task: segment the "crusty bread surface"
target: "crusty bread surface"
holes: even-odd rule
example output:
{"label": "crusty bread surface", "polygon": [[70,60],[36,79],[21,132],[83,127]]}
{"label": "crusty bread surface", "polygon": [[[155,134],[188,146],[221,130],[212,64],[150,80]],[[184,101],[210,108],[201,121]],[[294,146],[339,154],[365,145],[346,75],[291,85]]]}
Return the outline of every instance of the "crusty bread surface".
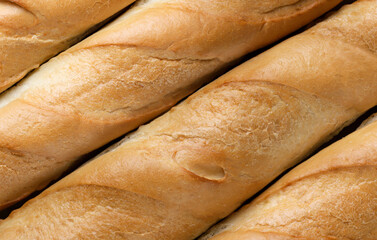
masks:
{"label": "crusty bread surface", "polygon": [[221,1],[195,0],[155,0],[139,2],[136,6],[103,29],[49,61],[13,88],[0,97],[0,208],[10,205],[56,178],[77,159],[162,113],[209,80],[231,62],[249,52],[272,42],[305,24],[337,4],[340,0],[267,1],[243,0]]}
{"label": "crusty bread surface", "polygon": [[352,239],[357,240],[372,240],[377,239],[377,126],[376,119],[371,118],[366,126],[326,148],[308,160],[292,170],[260,196],[227,219],[214,227],[199,240],[262,239],[310,239],[327,240],[331,239],[344,240]]}
{"label": "crusty bread surface", "polygon": [[[13,213],[0,226],[3,239],[183,239],[194,239],[217,221],[229,214],[283,171],[292,166],[345,125],[368,109],[377,104],[377,77],[376,53],[369,43],[377,40],[377,1],[360,1],[339,11],[328,19],[303,33],[289,39],[229,72],[200,90],[162,116],[129,135],[121,142],[61,180]],[[345,186],[353,181],[369,181],[373,170],[360,167],[355,176],[351,171],[344,180]],[[290,234],[270,232],[277,239],[288,239]],[[244,233],[244,240],[250,235],[264,237],[262,233]],[[340,172],[334,172],[331,177],[335,179]],[[320,186],[323,182],[311,183]],[[318,168],[313,166],[314,173]]]}
{"label": "crusty bread surface", "polygon": [[57,0],[0,0],[0,92],[2,92],[21,79],[29,72],[37,67],[42,63],[79,40],[89,32],[94,30],[98,24],[115,14],[133,2],[135,0],[65,0],[61,1]]}

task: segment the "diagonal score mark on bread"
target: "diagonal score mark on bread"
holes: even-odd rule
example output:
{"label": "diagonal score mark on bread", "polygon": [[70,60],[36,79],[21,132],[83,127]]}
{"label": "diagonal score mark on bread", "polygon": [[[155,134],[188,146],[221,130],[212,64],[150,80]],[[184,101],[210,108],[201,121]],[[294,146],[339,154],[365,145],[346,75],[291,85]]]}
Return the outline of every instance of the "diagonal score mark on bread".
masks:
{"label": "diagonal score mark on bread", "polygon": [[376,235],[376,198],[377,182],[376,178],[377,170],[376,146],[377,142],[377,122],[372,122],[321,151],[302,164],[292,170],[253,201],[234,214],[229,218],[216,226],[201,238],[215,240],[237,238],[248,232],[256,232],[266,237],[270,231],[304,238],[326,239],[330,238],[343,239],[374,239]]}
{"label": "diagonal score mark on bread", "polygon": [[[8,239],[18,235],[27,238],[42,235],[47,238],[55,236],[85,238],[99,238],[105,235],[111,239],[193,239],[201,234],[214,223],[228,215],[282,172],[296,163],[342,128],[377,103],[376,55],[363,47],[364,41],[350,43],[336,36],[324,40],[323,35],[315,35],[316,30],[329,27],[327,20],[310,30],[287,40],[241,65],[209,84],[163,115],[129,135],[124,141],[67,176],[19,209],[0,225],[0,230]],[[377,11],[377,1],[359,1],[352,5],[345,7],[329,19],[339,18],[348,22],[341,27],[352,29],[366,17],[372,19],[364,25],[365,30],[377,28],[377,20],[373,17]],[[349,153],[339,157],[338,165],[314,164],[296,178],[311,179],[311,173],[323,172],[327,174],[330,168],[354,164],[346,161]],[[242,236],[274,237],[303,239],[295,232],[277,232],[270,228],[264,230],[269,234],[241,231]],[[371,185],[373,181],[363,181],[369,177],[363,169],[356,168],[357,175],[349,174],[339,198],[349,191],[348,184],[355,183],[354,178]],[[121,194],[116,194],[125,201],[114,206],[101,196],[113,195],[117,190],[138,195],[136,202]],[[282,229],[294,226],[299,221],[291,220],[293,211],[278,217]],[[332,212],[324,217],[340,224],[348,219]],[[149,210],[155,206],[149,199],[158,200],[160,208],[156,212]],[[373,31],[360,31],[366,37],[377,39]],[[146,225],[148,229],[159,229],[141,232],[137,229]],[[305,191],[310,193],[310,188],[305,185],[296,193]],[[266,218],[259,226],[268,226],[270,218]],[[366,158],[361,154],[356,160],[361,164]],[[310,186],[320,186],[322,181],[310,182]],[[339,168],[334,177],[340,172],[345,173],[349,169]],[[349,199],[350,205],[362,198]],[[309,223],[316,218],[310,216],[305,218]],[[74,230],[71,223],[70,216],[75,218]],[[59,206],[68,206],[72,210],[66,211]],[[98,186],[104,191],[96,196]],[[299,198],[308,206],[307,198]],[[336,181],[332,186],[340,188]],[[271,205],[278,206],[275,201],[271,201]],[[323,192],[318,191],[316,196],[321,196]],[[347,18],[351,14],[357,17]]]}
{"label": "diagonal score mark on bread", "polygon": [[[12,184],[0,184],[2,193],[1,202],[10,202],[43,187],[50,181],[57,177],[80,157],[98,148],[159,115],[226,69],[231,62],[253,50],[275,41],[305,24],[337,4],[340,0],[307,0],[267,15],[263,15],[258,11],[260,2],[239,0],[228,1],[181,0],[177,1],[148,1],[139,4],[99,32],[52,59],[27,77],[18,85],[0,96],[0,146],[10,151],[21,152],[26,156],[36,156],[13,162],[10,156],[0,159],[1,164],[13,168],[17,174],[9,175],[3,181]],[[70,8],[71,1],[59,1],[57,6],[69,9],[69,13],[82,14],[78,8]],[[206,166],[214,174],[221,174],[221,169],[213,166]],[[282,1],[272,1],[262,6],[280,6]],[[40,14],[46,18],[51,15],[50,10]],[[198,165],[185,165],[190,169]],[[39,2],[31,1],[30,6]],[[41,172],[37,167],[41,163]],[[37,156],[44,156],[43,161]]]}
{"label": "diagonal score mark on bread", "polygon": [[133,2],[135,0],[99,0],[93,1],[89,0],[71,1],[39,0],[18,0],[8,1],[0,0],[0,60],[2,67],[0,70],[0,92],[4,91],[20,80],[28,73],[50,58],[77,42],[95,30],[109,18]]}

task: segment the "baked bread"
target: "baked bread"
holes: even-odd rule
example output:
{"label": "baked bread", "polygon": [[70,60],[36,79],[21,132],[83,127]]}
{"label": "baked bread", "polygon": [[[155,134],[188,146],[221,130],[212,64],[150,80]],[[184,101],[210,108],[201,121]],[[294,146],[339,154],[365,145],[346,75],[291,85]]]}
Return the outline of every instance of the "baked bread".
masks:
{"label": "baked bread", "polygon": [[244,0],[221,1],[209,0],[151,0],[141,2],[114,22],[95,34],[49,61],[15,87],[0,97],[0,209],[22,198],[56,178],[77,159],[162,113],[195,90],[202,84],[210,80],[231,62],[249,52],[272,42],[305,24],[337,4],[340,0],[266,1]]}
{"label": "baked bread", "polygon": [[292,170],[260,196],[227,219],[214,227],[199,240],[226,240],[237,239],[241,240],[262,239],[307,239],[326,240],[331,239],[344,240],[348,239],[361,240],[370,240],[377,239],[377,123],[372,117],[366,126],[335,143],[318,153],[302,164]]}
{"label": "baked bread", "polygon": [[98,24],[120,11],[135,0],[73,0],[68,1],[46,0],[0,0],[0,93],[24,77],[28,72],[37,67],[42,63],[79,40],[86,35],[87,31],[91,32],[98,28]]}
{"label": "baked bread", "polygon": [[377,0],[357,2],[309,30],[282,43],[229,72],[200,90],[165,114],[126,137],[123,141],[61,180],[13,213],[0,226],[0,231],[5,239],[32,239],[36,238],[81,239],[194,239],[217,221],[229,214],[283,171],[297,162],[344,126],[369,108],[377,104],[376,55],[364,41],[377,39],[377,18]]}

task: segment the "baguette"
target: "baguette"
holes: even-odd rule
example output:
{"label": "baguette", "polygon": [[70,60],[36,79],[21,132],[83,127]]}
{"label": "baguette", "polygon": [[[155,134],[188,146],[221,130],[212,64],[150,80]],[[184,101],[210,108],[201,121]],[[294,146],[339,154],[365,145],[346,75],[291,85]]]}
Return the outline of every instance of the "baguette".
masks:
{"label": "baguette", "polygon": [[27,73],[36,68],[42,63],[79,40],[84,36],[88,30],[92,31],[97,25],[135,1],[133,0],[98,0],[94,1],[90,0],[59,1],[53,0],[0,0],[0,92],[2,92],[15,83],[24,77]]}
{"label": "baguette", "polygon": [[337,4],[340,0],[267,1],[243,0],[221,1],[198,0],[194,1],[188,0],[167,1],[163,0],[143,1],[105,28],[54,58],[25,79],[19,85],[0,97],[0,209],[22,198],[56,178],[77,159],[162,113],[203,84],[211,79],[231,62],[249,52],[272,42],[305,24]]}
{"label": "baguette", "polygon": [[348,239],[361,240],[370,240],[377,239],[377,124],[376,119],[370,119],[367,125],[323,150],[302,164],[292,170],[252,202],[242,208],[226,220],[212,228],[212,229],[199,240],[227,240],[236,239],[240,240],[263,239],[309,239],[324,240],[331,239],[344,240]]}
{"label": "baguette", "polygon": [[362,113],[377,103],[376,54],[366,47],[364,40],[377,38],[376,0],[370,1],[360,1],[351,7],[346,7],[333,17],[305,32],[282,43],[229,72],[200,90],[162,116],[129,135],[121,142],[61,180],[9,216],[0,226],[4,239],[193,239],[202,233],[210,226],[236,209],[244,201],[289,167],[298,162],[313,149]]}

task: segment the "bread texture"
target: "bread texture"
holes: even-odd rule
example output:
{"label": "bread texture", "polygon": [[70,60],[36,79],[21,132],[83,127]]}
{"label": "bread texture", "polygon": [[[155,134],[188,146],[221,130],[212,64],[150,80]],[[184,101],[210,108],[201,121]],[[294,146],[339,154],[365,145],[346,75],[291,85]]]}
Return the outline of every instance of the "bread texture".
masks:
{"label": "bread texture", "polygon": [[46,63],[16,86],[0,97],[0,209],[22,198],[56,178],[76,160],[86,154],[135,128],[165,111],[203,84],[209,81],[231,62],[249,52],[272,42],[305,24],[337,4],[339,0],[268,1],[242,0],[223,1],[195,0],[178,0],[172,1],[155,0],[141,2],[105,28]]}
{"label": "bread texture", "polygon": [[98,24],[115,14],[133,2],[135,0],[73,0],[67,1],[45,0],[0,0],[0,93],[21,79],[29,72],[34,69],[47,60],[78,41],[89,32],[97,28]]}
{"label": "bread texture", "polygon": [[377,239],[377,124],[376,119],[371,118],[367,125],[323,150],[292,170],[260,196],[227,219],[213,228],[199,240],[223,240],[238,239],[242,240],[261,239],[310,239],[327,240],[331,239],[344,240],[348,239],[361,240],[370,240]]}
{"label": "bread texture", "polygon": [[297,162],[349,122],[377,103],[377,70],[375,52],[366,47],[364,40],[377,39],[373,31],[377,26],[375,15],[377,11],[376,1],[359,1],[309,30],[282,43],[234,69],[200,90],[162,116],[129,135],[121,142],[61,180],[16,211],[0,224],[1,239],[161,239],[192,239],[198,236],[214,223],[229,214],[283,171]]}

